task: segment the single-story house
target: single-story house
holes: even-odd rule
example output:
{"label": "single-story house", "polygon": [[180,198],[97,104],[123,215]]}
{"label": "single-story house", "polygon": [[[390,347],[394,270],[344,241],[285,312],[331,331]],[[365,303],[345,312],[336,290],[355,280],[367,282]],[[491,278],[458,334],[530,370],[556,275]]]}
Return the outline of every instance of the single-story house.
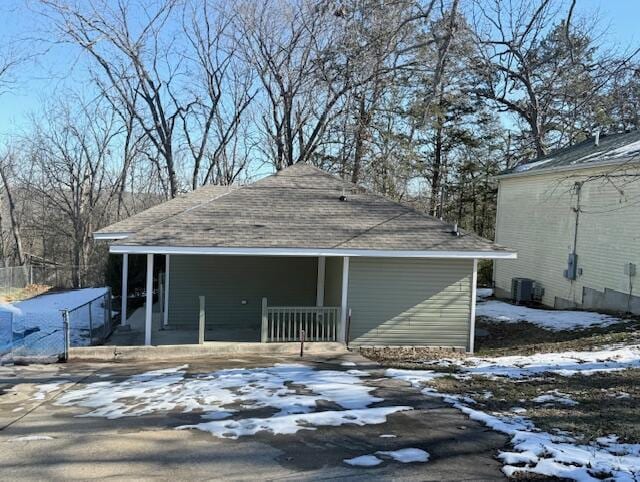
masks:
{"label": "single-story house", "polygon": [[524,278],[535,282],[534,295],[545,305],[557,308],[578,308],[601,311],[640,313],[640,280],[638,272],[640,265],[640,131],[595,137],[508,170],[499,175],[496,229],[496,241],[518,250],[518,260],[509,262],[498,260],[494,263],[494,280],[497,296],[511,297],[513,279]]}
{"label": "single-story house", "polygon": [[248,185],[233,188],[206,186],[95,232],[95,238],[110,240],[110,252],[124,255],[123,284],[126,288],[128,254],[147,255],[147,297],[144,328],[146,344],[155,344],[152,307],[154,257],[161,256],[166,267],[162,285],[164,312],[160,329],[189,331],[196,334],[204,317],[204,341],[271,342],[297,341],[304,330],[307,341],[349,342],[354,345],[414,345],[455,347],[472,352],[475,314],[475,287],[478,259],[513,259],[517,253],[343,180],[308,164],[298,164]]}

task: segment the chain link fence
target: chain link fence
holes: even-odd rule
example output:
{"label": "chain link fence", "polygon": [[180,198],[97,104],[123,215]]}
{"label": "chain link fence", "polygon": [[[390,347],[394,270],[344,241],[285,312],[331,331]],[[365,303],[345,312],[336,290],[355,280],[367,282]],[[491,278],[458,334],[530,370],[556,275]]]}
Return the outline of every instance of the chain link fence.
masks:
{"label": "chain link fence", "polygon": [[111,291],[107,288],[92,288],[51,293],[11,305],[0,305],[0,360],[6,359],[13,360],[23,358],[38,360],[67,360],[70,347],[104,344],[114,329],[111,306]]}

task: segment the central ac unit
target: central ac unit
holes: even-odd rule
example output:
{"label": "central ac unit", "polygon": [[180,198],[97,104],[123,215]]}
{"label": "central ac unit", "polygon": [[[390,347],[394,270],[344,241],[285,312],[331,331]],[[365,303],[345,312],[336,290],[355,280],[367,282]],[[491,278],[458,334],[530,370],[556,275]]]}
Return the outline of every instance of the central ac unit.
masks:
{"label": "central ac unit", "polygon": [[517,304],[523,303],[530,302],[534,299],[534,287],[535,283],[534,280],[526,278],[512,278],[512,285],[511,290],[512,300]]}

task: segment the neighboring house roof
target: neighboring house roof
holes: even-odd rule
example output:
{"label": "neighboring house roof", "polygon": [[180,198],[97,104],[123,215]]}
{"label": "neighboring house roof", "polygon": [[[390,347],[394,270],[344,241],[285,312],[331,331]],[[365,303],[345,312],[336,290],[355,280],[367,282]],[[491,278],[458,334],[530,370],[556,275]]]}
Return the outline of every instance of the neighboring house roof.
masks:
{"label": "neighboring house roof", "polygon": [[175,198],[152,207],[125,219],[105,227],[94,233],[95,239],[121,239],[136,233],[147,227],[159,222],[184,211],[216,198],[229,192],[236,187],[227,186],[207,185]]}
{"label": "neighboring house roof", "polygon": [[[111,248],[112,252],[186,252],[168,248],[190,248],[194,252],[207,252],[205,248],[229,249],[247,248],[301,250],[322,250],[338,255],[337,250],[343,254],[349,250],[387,250],[411,252],[449,252],[500,253],[506,257],[515,257],[514,252],[475,235],[461,231],[460,237],[453,234],[451,225],[345,181],[308,164],[297,164],[256,182],[206,200],[206,195],[201,203],[152,224],[119,241]],[[344,193],[346,201],[339,199]]]}
{"label": "neighboring house roof", "polygon": [[544,173],[556,170],[570,170],[607,165],[630,163],[634,164],[640,162],[640,131],[631,131],[631,132],[600,136],[597,146],[594,138],[590,138],[577,144],[554,151],[547,155],[519,165],[500,173],[498,177]]}

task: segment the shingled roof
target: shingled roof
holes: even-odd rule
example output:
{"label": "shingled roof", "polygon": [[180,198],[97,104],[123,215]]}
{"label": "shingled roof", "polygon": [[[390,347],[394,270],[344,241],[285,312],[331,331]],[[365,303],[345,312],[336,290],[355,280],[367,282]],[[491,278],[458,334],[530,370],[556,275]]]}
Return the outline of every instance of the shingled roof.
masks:
{"label": "shingled roof", "polygon": [[235,188],[230,186],[207,185],[186,194],[181,195],[175,198],[152,207],[125,219],[108,226],[94,233],[95,238],[112,239],[124,238],[175,215],[225,194]]}
{"label": "shingled roof", "polygon": [[[509,255],[511,251],[475,235],[461,231],[459,237],[453,234],[451,225],[377,194],[370,192],[307,164],[298,164],[256,182],[211,198],[145,227],[118,241],[113,252],[124,252],[133,247],[159,252],[164,247],[215,248],[279,248],[337,250],[380,250],[501,253]],[[125,220],[100,232],[112,231],[114,226],[125,225]]]}
{"label": "shingled roof", "polygon": [[640,131],[632,131],[631,132],[600,136],[597,145],[593,137],[574,145],[554,151],[545,156],[518,165],[513,168],[501,172],[499,176],[536,174],[556,170],[568,170],[592,167],[603,165],[631,163],[640,163]]}

